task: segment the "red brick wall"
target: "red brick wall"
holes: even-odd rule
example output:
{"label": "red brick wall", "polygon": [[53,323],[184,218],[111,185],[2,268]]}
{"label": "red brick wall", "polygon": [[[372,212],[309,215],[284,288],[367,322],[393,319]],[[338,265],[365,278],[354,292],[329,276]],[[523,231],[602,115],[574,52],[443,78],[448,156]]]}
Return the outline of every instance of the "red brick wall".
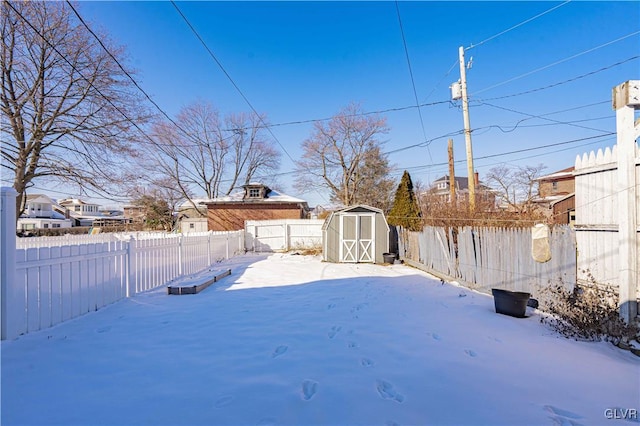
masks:
{"label": "red brick wall", "polygon": [[278,204],[258,203],[254,204],[248,203],[208,205],[208,230],[213,231],[227,231],[244,229],[244,222],[248,220],[298,219],[304,218],[304,210],[297,204]]}

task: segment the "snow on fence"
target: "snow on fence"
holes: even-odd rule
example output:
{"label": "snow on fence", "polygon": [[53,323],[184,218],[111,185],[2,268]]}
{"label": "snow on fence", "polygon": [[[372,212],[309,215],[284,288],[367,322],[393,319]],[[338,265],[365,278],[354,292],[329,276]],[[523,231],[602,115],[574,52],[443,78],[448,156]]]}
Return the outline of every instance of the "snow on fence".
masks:
{"label": "snow on fence", "polygon": [[293,249],[310,249],[322,247],[322,226],[325,220],[293,219],[285,219],[281,220],[245,221],[245,246],[248,251],[264,252],[279,251],[287,251]]}
{"label": "snow on fence", "polygon": [[26,333],[44,329],[144,291],[164,285],[181,276],[198,272],[218,261],[244,251],[244,231],[189,234],[163,234],[99,235],[93,235],[91,239],[70,237],[67,244],[61,244],[61,240],[50,241],[49,247],[35,243],[39,238],[29,238],[34,241],[31,247],[16,248],[15,225],[15,192],[8,188],[2,188],[1,287],[1,339],[11,339]]}
{"label": "snow on fence", "polygon": [[531,229],[473,228],[469,227],[455,228],[425,227],[422,232],[413,232],[399,231],[400,254],[410,263],[436,275],[454,279],[471,288],[490,293],[492,287],[515,291],[525,291],[536,295],[540,288],[555,284],[562,284],[568,288],[572,288],[576,281],[576,250],[574,230],[567,226],[556,226],[552,230],[549,240],[552,257],[550,261],[544,263],[536,262],[531,254],[532,242]]}

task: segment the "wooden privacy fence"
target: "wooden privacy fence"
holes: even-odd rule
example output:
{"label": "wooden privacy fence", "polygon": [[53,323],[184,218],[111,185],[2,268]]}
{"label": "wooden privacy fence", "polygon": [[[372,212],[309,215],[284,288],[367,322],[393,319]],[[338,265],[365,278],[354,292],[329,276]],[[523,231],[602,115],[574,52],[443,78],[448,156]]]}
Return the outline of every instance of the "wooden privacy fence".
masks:
{"label": "wooden privacy fence", "polygon": [[303,219],[284,219],[280,220],[266,220],[258,221],[250,220],[245,222],[245,246],[248,251],[262,252],[283,251],[288,251],[294,249],[310,249],[322,247],[322,226],[325,220]]}
{"label": "wooden privacy fence", "polygon": [[176,234],[134,234],[106,241],[104,236],[96,235],[98,241],[92,243],[84,238],[75,239],[69,238],[66,244],[56,244],[50,240],[51,245],[16,248],[15,225],[15,194],[3,187],[2,196],[2,235],[0,239],[2,252],[1,291],[2,339],[11,339],[23,334],[43,329],[100,308],[119,300],[147,290],[162,286],[181,276],[198,272],[218,261],[244,251],[244,231],[180,235]]}
{"label": "wooden privacy fence", "polygon": [[536,295],[542,287],[546,287],[552,284],[561,284],[568,288],[572,288],[576,281],[576,248],[574,231],[569,226],[555,226],[550,234],[549,243],[552,257],[547,263],[536,262],[532,256],[532,240],[531,229],[511,229],[463,227],[457,228],[425,227],[422,232],[410,232],[399,230],[400,255],[409,263],[436,275],[456,280],[465,286],[489,293],[492,287],[515,291],[525,291]]}
{"label": "wooden privacy fence", "polygon": [[[578,249],[578,280],[594,281],[600,285],[614,288],[621,296],[621,306],[625,307],[626,302],[640,300],[640,271],[638,267],[640,263],[640,207],[640,150],[634,141],[631,152],[627,153],[633,166],[628,172],[628,176],[622,176],[619,167],[621,159],[617,146],[584,154],[576,158],[575,171],[576,236]],[[638,311],[636,307],[630,307],[629,315],[636,315]]]}

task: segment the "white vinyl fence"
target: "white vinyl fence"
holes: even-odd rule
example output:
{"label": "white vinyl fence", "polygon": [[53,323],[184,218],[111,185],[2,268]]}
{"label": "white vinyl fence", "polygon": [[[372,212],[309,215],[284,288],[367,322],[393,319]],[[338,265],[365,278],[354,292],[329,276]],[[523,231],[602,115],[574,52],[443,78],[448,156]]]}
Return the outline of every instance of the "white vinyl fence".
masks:
{"label": "white vinyl fence", "polygon": [[297,249],[314,249],[322,247],[322,226],[325,220],[291,219],[276,220],[245,221],[245,233],[246,239],[245,244],[247,251],[263,252],[282,251],[287,251]]}
{"label": "white vinyl fence", "polygon": [[147,290],[162,286],[181,276],[198,272],[217,262],[244,251],[244,231],[190,234],[185,235],[154,233],[144,233],[125,235],[64,236],[57,240],[38,243],[39,238],[30,238],[17,243],[15,235],[15,194],[3,187],[2,196],[2,254],[1,285],[2,339],[12,339],[23,334],[47,328],[64,321],[101,308],[111,303]]}
{"label": "white vinyl fence", "polygon": [[528,292],[534,295],[542,288],[550,285],[561,284],[570,289],[576,282],[576,250],[574,230],[567,226],[555,226],[552,231],[549,240],[552,258],[547,263],[536,262],[532,256],[532,237],[530,228],[518,229],[478,228],[465,227],[457,228],[425,227],[422,232],[407,232],[399,229],[400,255],[409,263],[440,276],[455,279],[465,286],[489,293],[492,288]]}

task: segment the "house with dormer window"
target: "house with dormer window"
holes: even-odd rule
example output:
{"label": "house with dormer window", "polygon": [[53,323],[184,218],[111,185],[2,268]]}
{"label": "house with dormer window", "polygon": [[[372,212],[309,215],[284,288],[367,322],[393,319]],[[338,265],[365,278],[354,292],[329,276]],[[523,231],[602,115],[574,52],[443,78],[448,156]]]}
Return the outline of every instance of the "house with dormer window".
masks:
{"label": "house with dormer window", "polygon": [[250,183],[243,186],[241,191],[229,195],[204,202],[207,208],[207,222],[209,231],[227,231],[244,229],[245,220],[303,219],[309,218],[309,208],[306,201],[286,195],[272,189],[261,183]]}
{"label": "house with dormer window", "polygon": [[57,205],[54,200],[47,196],[42,194],[31,194],[26,196],[26,202],[24,211],[18,219],[17,224],[17,231],[23,232],[38,229],[63,228],[71,228],[72,222],[65,214],[64,208]]}
{"label": "house with dormer window", "polygon": [[59,201],[58,204],[68,210],[71,218],[74,222],[73,226],[93,226],[94,221],[99,218],[104,217],[100,211],[100,205],[83,201],[83,200],[75,198],[68,198]]}
{"label": "house with dormer window", "polygon": [[[441,202],[451,203],[451,181],[448,175],[445,175],[433,182],[429,190],[429,195],[436,196]],[[491,205],[495,205],[496,196],[496,192],[482,183],[479,179],[477,171],[474,176],[476,199],[482,201]],[[454,176],[453,183],[455,186],[455,197],[457,202],[466,202],[469,198],[469,179],[465,177]]]}

